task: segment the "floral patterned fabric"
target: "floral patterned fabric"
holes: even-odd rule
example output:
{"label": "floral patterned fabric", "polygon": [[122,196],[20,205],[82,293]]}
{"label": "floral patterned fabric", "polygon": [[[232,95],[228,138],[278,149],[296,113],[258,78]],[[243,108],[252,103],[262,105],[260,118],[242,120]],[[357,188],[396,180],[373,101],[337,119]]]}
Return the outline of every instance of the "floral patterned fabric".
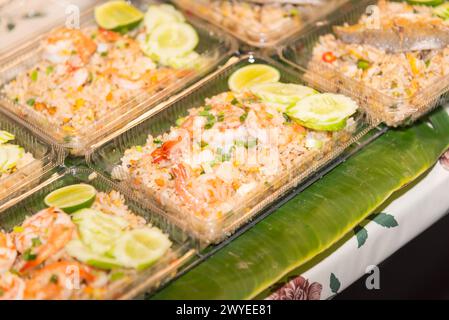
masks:
{"label": "floral patterned fabric", "polygon": [[322,285],[316,282],[311,283],[306,279],[301,276],[299,276],[288,282],[278,290],[266,299],[269,300],[320,300],[321,297]]}
{"label": "floral patterned fabric", "polygon": [[441,165],[446,169],[449,170],[449,150],[441,157],[440,161]]}

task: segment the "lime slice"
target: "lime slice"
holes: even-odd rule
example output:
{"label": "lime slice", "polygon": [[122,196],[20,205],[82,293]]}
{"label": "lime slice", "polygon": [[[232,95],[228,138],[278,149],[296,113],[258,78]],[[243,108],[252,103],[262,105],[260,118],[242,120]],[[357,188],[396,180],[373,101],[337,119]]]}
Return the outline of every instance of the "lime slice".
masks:
{"label": "lime slice", "polygon": [[195,49],[198,44],[199,40],[198,34],[193,27],[186,23],[179,22],[168,24],[163,24],[155,28],[147,40],[143,45],[142,49],[149,56],[158,60],[182,56],[186,55]]}
{"label": "lime slice", "polygon": [[177,10],[171,5],[165,4],[159,5],[153,5],[149,6],[144,18],[144,23],[147,33],[151,33],[157,27],[163,24],[167,23],[180,22],[184,22],[185,20],[184,16]]}
{"label": "lime slice", "polygon": [[166,253],[171,246],[171,242],[166,235],[156,228],[143,228],[133,230],[126,233],[118,240],[114,249],[113,254],[116,260],[122,265],[129,268],[134,268],[138,270],[142,270],[149,267]]}
{"label": "lime slice", "polygon": [[306,97],[317,93],[319,92],[309,87],[304,86],[295,84],[288,84],[278,82],[274,83],[265,83],[256,85],[250,88],[253,93],[265,102],[267,102],[284,105],[287,107],[297,103],[297,102]]}
{"label": "lime slice", "polygon": [[274,83],[280,80],[280,72],[276,69],[268,65],[260,64],[253,64],[241,68],[235,71],[230,77],[228,81],[228,85],[231,90],[235,92],[240,92],[246,89],[254,86],[258,84],[267,83]]}
{"label": "lime slice", "polygon": [[6,131],[0,130],[0,144],[2,144],[15,139],[15,136],[12,134]]}
{"label": "lime slice", "polygon": [[142,12],[130,4],[124,1],[110,1],[96,7],[94,13],[97,24],[101,27],[105,29],[119,31],[127,31],[138,25],[144,16]]}
{"label": "lime slice", "polygon": [[437,6],[443,3],[445,1],[443,0],[407,0],[408,3],[414,5],[422,5],[433,6]]}
{"label": "lime slice", "polygon": [[67,213],[72,213],[83,208],[90,207],[93,203],[95,199],[96,195],[96,189],[90,185],[84,184],[77,184],[64,187],[56,190],[52,192],[45,197],[44,202],[47,206],[52,207],[56,207],[61,209]]}
{"label": "lime slice", "polygon": [[443,19],[448,19],[449,17],[449,3],[444,3],[434,8],[433,9],[433,14]]}
{"label": "lime slice", "polygon": [[300,101],[294,106],[288,109],[287,114],[295,120],[304,126],[315,130],[330,131],[335,131],[343,129],[347,119],[357,111],[358,107],[357,103],[348,97],[339,94],[323,93],[309,96]]}
{"label": "lime slice", "polygon": [[103,255],[97,254],[92,251],[79,240],[71,240],[65,247],[67,253],[74,258],[89,265],[97,268],[104,269],[108,270],[120,267],[122,266],[114,259]]}

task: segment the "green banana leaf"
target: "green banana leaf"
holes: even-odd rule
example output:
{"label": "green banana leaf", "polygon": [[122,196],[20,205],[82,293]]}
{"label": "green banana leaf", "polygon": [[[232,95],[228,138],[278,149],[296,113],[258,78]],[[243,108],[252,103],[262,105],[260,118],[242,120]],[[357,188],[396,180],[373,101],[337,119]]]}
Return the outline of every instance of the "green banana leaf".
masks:
{"label": "green banana leaf", "polygon": [[441,108],[430,116],[429,120],[405,129],[391,130],[287,203],[279,209],[204,262],[184,275],[154,296],[153,299],[252,299],[291,271],[301,266],[336,243],[369,215],[395,192],[416,179],[434,165],[440,156],[449,147],[449,117],[447,111]]}

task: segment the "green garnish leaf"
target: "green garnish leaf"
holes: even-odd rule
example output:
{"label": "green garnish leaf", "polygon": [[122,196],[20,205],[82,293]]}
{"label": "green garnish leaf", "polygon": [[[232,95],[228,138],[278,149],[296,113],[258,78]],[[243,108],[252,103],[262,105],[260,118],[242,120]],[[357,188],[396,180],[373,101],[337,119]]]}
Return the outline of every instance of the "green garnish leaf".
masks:
{"label": "green garnish leaf", "polygon": [[207,121],[205,125],[205,129],[210,129],[215,125],[216,119],[214,115],[210,114],[207,117]]}
{"label": "green garnish leaf", "polygon": [[363,59],[359,59],[357,63],[357,67],[360,69],[365,70],[367,70],[370,66],[371,65],[369,61]]}
{"label": "green garnish leaf", "polygon": [[46,69],[46,75],[51,75],[49,74],[53,73],[54,69],[54,67],[52,66],[48,66]]}
{"label": "green garnish leaf", "polygon": [[111,273],[110,279],[112,282],[122,279],[125,275],[125,273],[123,272],[116,272],[112,274]]}
{"label": "green garnish leaf", "polygon": [[153,142],[155,144],[162,144],[162,141],[159,139],[154,139]]}
{"label": "green garnish leaf", "polygon": [[32,253],[31,249],[27,249],[23,254],[23,259],[26,261],[31,261],[36,259],[37,257],[37,255]]}
{"label": "green garnish leaf", "polygon": [[36,70],[34,70],[32,71],[30,76],[32,81],[35,82],[38,80],[38,71]]}
{"label": "green garnish leaf", "polygon": [[220,112],[217,116],[217,122],[223,122],[225,117],[225,116],[224,112]]}
{"label": "green garnish leaf", "polygon": [[27,100],[26,103],[26,104],[30,106],[34,106],[35,103],[35,99],[33,98],[31,98]]}
{"label": "green garnish leaf", "polygon": [[58,276],[55,274],[53,274],[50,278],[50,283],[57,284],[58,282]]}
{"label": "green garnish leaf", "polygon": [[32,241],[32,246],[35,247],[40,246],[42,243],[39,237],[35,237],[37,238],[33,238]]}
{"label": "green garnish leaf", "polygon": [[245,112],[244,114],[240,116],[240,120],[241,122],[245,122],[245,121],[248,116],[248,112]]}

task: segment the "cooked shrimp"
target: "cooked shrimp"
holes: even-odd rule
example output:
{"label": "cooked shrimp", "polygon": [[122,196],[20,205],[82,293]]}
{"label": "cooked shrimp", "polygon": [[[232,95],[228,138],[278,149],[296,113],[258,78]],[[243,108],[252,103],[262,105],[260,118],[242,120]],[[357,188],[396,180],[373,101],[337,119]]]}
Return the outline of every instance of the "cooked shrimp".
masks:
{"label": "cooked shrimp", "polygon": [[76,290],[81,290],[81,283],[91,283],[96,279],[90,268],[74,261],[59,261],[46,266],[32,273],[30,279],[26,281],[26,288],[24,294],[25,299],[50,300],[59,300],[68,299],[72,297]]}
{"label": "cooked shrimp", "polygon": [[188,189],[187,182],[188,178],[188,174],[185,166],[181,164],[178,164],[172,168],[171,172],[174,177],[175,183],[175,190],[178,195],[185,203],[188,207],[196,213],[200,211],[201,204],[198,199],[194,196],[192,194]]}
{"label": "cooked shrimp", "polygon": [[0,300],[22,300],[24,295],[25,283],[20,277],[9,272],[5,272],[7,273],[0,274]]}
{"label": "cooked shrimp", "polygon": [[76,29],[61,28],[51,33],[47,39],[47,43],[44,47],[46,52],[46,58],[51,61],[57,63],[68,61],[72,55],[80,58],[82,63],[85,64],[89,61],[90,57],[95,53],[97,46],[95,42],[80,31]]}
{"label": "cooked shrimp", "polygon": [[[35,267],[42,263],[54,254],[61,250],[73,237],[76,227],[67,214],[56,208],[47,208],[28,218],[22,225],[22,230],[19,232],[14,232],[16,249],[21,253],[25,261],[21,270],[23,272]],[[27,253],[26,258],[24,253]]]}
{"label": "cooked shrimp", "polygon": [[11,268],[14,263],[17,256],[17,252],[16,250],[13,242],[9,235],[1,233],[0,231],[0,274],[1,274],[7,271]]}
{"label": "cooked shrimp", "polygon": [[173,148],[180,142],[181,142],[182,138],[180,135],[177,140],[170,140],[163,143],[162,146],[154,150],[151,154],[152,158],[152,162],[156,164],[159,163],[163,161],[167,161],[171,159],[171,153]]}

